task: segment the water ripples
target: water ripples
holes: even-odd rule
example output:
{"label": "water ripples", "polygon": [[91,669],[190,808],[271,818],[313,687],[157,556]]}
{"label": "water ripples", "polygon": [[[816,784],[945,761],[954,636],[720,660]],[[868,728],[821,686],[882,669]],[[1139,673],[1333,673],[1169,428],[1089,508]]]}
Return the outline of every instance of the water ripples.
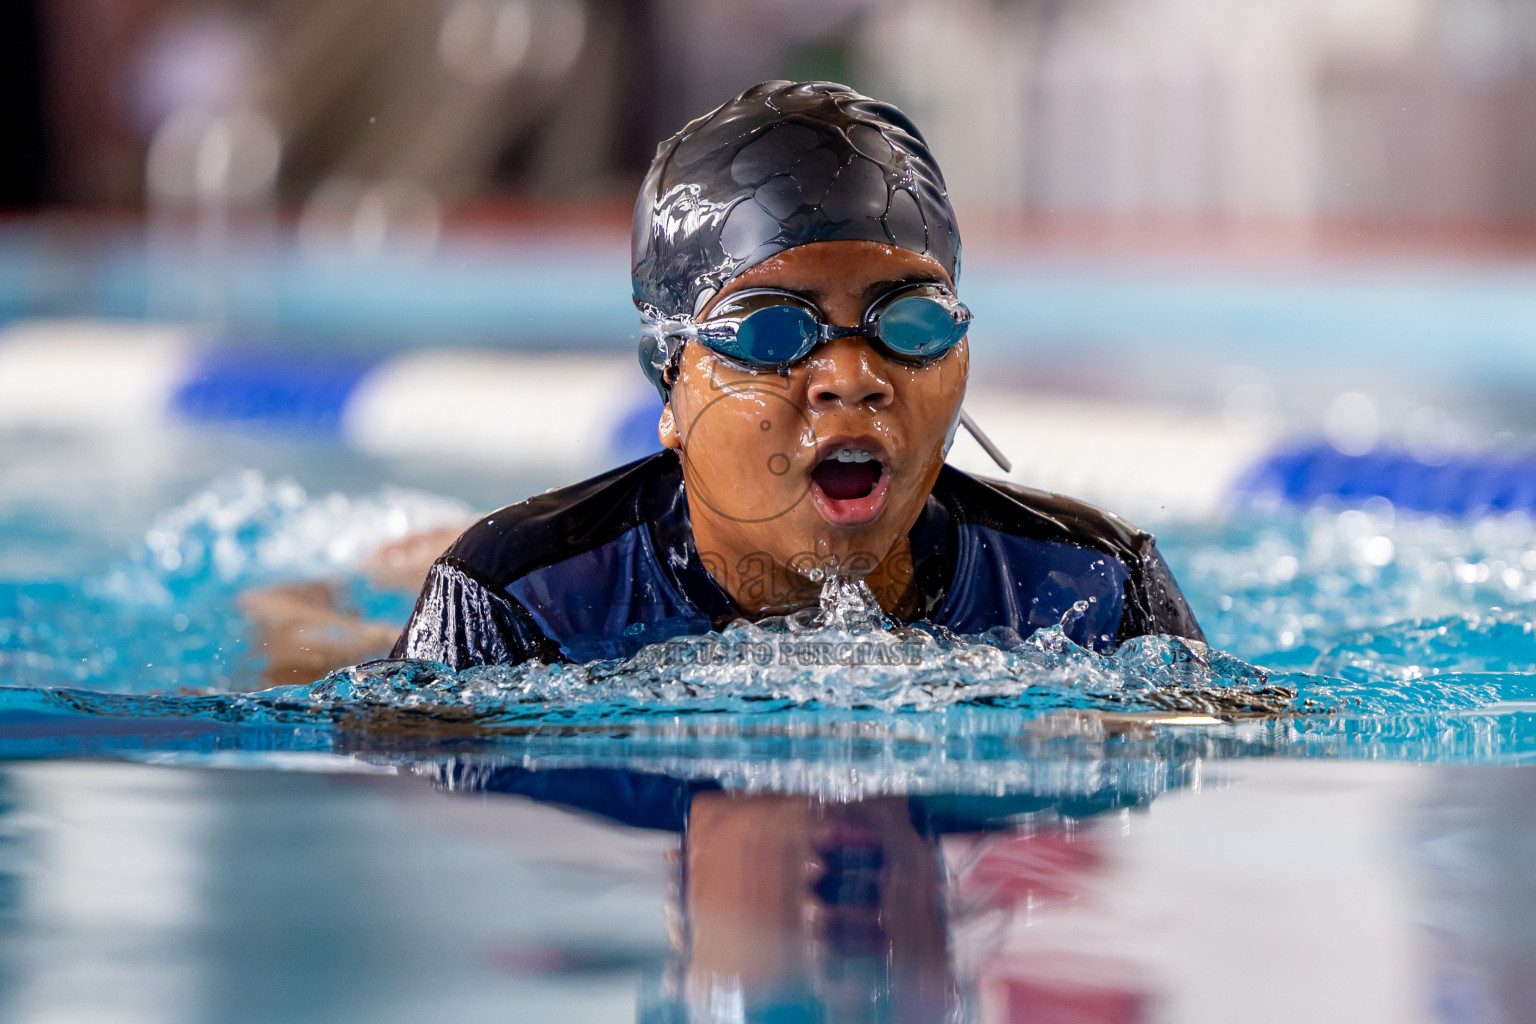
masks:
{"label": "water ripples", "polygon": [[234,603],[242,588],[283,578],[343,576],[377,616],[402,615],[407,599],[369,590],[358,569],[378,542],[465,514],[453,504],[399,491],[362,499],[320,497],[248,473],[220,484],[160,518],[133,556],[105,575],[71,581],[0,583],[0,665],[18,685],[0,690],[9,747],[24,756],[98,750],[313,749],[522,749],[525,756],[617,758],[626,763],[802,766],[811,777],[838,764],[895,763],[916,749],[925,771],[986,761],[993,776],[1038,757],[1200,757],[1212,752],[1509,761],[1536,754],[1536,639],[1529,613],[1536,576],[1536,529],[1517,517],[1466,525],[1393,516],[1387,508],[1250,515],[1219,526],[1167,532],[1164,547],[1212,640],[1212,646],[1166,637],[1137,637],[1106,656],[1075,646],[1058,626],[1022,639],[1006,630],[965,638],[932,627],[893,628],[860,585],[831,582],[818,609],[646,647],[631,659],[575,665],[490,666],[459,672],[428,662],[372,662],[338,671],[315,683],[259,691],[246,684],[259,670]]}

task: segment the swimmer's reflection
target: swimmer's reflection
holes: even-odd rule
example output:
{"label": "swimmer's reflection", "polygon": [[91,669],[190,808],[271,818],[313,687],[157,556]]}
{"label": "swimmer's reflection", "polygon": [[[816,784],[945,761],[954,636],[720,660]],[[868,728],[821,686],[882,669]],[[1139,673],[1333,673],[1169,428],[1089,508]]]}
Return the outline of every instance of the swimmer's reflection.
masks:
{"label": "swimmer's reflection", "polygon": [[513,794],[598,815],[615,823],[679,834],[670,917],[671,963],[641,993],[641,1024],[825,1024],[1055,1021],[1061,1024],[1141,1024],[1149,1005],[1140,983],[1126,984],[1124,965],[1095,955],[1016,944],[1018,924],[1042,906],[1073,904],[1103,868],[1089,822],[1108,812],[1141,805],[1151,794],[1113,786],[1081,794],[909,795],[840,802],[793,795],[729,792],[717,782],[611,768],[536,769],[468,758],[417,768],[448,789]]}
{"label": "swimmer's reflection", "polygon": [[959,1005],[947,949],[941,862],[936,845],[915,828],[907,799],[894,797],[838,805],[795,796],[730,794],[716,791],[698,794],[693,800],[680,854],[678,959],[663,985],[648,1020],[718,1020],[935,1022],[953,1018]]}

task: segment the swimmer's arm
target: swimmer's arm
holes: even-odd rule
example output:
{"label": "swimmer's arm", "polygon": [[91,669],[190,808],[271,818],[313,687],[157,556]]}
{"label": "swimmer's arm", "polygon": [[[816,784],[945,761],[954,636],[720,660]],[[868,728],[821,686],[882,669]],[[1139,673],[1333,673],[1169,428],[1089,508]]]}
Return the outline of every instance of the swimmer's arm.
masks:
{"label": "swimmer's arm", "polygon": [[1162,557],[1151,535],[1146,535],[1142,556],[1132,562],[1127,599],[1120,634],[1122,639],[1140,635],[1163,634],[1204,642],[1205,636],[1166,562]]}
{"label": "swimmer's arm", "polygon": [[[246,591],[238,599],[238,607],[256,628],[252,643],[265,662],[263,677],[270,686],[312,682],[337,669],[383,656],[397,639],[396,627],[364,620],[344,607],[344,587],[334,580],[276,584]],[[415,533],[384,545],[361,567],[372,584],[381,589],[419,590],[436,558],[458,537],[465,523]]]}
{"label": "swimmer's arm", "polygon": [[322,581],[276,585],[244,592],[238,599],[238,607],[257,629],[252,644],[264,660],[263,679],[269,685],[300,684],[318,680],[334,669],[379,657],[387,650],[395,634],[392,626],[365,621],[343,610],[339,585]]}
{"label": "swimmer's arm", "polygon": [[444,557],[433,564],[410,619],[391,653],[391,657],[436,661],[458,670],[476,665],[514,663],[537,658],[546,662],[563,660],[557,646],[544,635],[526,609],[503,590],[491,586],[454,558]]}
{"label": "swimmer's arm", "polygon": [[414,533],[385,544],[368,557],[362,568],[364,573],[376,588],[418,592],[435,562],[462,533],[469,523],[459,523]]}

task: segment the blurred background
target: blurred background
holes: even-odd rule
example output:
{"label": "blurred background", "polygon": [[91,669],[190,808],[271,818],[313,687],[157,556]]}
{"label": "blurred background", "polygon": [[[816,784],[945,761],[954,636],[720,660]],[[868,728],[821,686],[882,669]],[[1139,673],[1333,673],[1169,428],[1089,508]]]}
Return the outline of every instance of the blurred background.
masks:
{"label": "blurred background", "polygon": [[[342,434],[365,452],[503,458],[515,439],[555,436],[547,408],[517,420],[518,401],[494,402],[431,439],[431,410],[454,386],[423,399],[430,367],[414,366],[416,411],[367,419],[356,404],[383,361],[429,352],[520,354],[496,365],[541,393],[566,384],[537,353],[581,351],[610,362],[631,357],[635,326],[627,294],[627,225],[634,193],[658,141],[745,87],[771,77],[838,80],[901,105],[926,133],[945,170],[967,242],[964,294],[977,313],[975,412],[1012,446],[1022,479],[1146,513],[1213,511],[1256,489],[1290,498],[1350,486],[1438,509],[1448,496],[1407,498],[1369,476],[1381,467],[1332,459],[1389,458],[1431,468],[1465,456],[1496,475],[1523,459],[1536,423],[1536,263],[1536,2],[1528,0],[206,0],[11,0],[0,14],[0,115],[8,145],[0,179],[0,315],[13,354],[0,365],[0,424],[55,422],[96,354],[175,335],[180,368],[166,414],[185,422]],[[602,459],[526,457],[567,477],[646,448],[654,404],[635,375],[603,425]],[[1329,458],[1330,484],[1275,458]]]}
{"label": "blurred background", "polygon": [[[1536,6],[1521,0],[777,0],[752,4],[678,0],[324,0],[17,0],[6,7],[6,205],[140,209],[222,190],[317,218],[367,199],[397,213],[442,204],[458,214],[485,203],[580,202],[610,216],[627,205],[658,140],[749,84],[771,77],[834,79],[897,102],[927,131],[958,199],[1015,227],[1057,217],[1369,222],[1402,226],[1493,227],[1536,214],[1536,140],[1525,129],[1536,110]],[[213,156],[228,149],[224,176]]]}

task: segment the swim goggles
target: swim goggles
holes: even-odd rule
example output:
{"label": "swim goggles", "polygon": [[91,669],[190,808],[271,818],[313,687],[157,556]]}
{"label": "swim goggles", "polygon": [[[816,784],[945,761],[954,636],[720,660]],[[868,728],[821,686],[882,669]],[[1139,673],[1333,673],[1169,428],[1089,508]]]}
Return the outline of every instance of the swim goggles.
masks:
{"label": "swim goggles", "polygon": [[[802,297],[773,289],[751,289],[731,294],[718,303],[707,320],[698,323],[686,316],[668,316],[652,305],[636,300],[643,322],[640,356],[642,366],[665,397],[675,377],[684,341],[695,338],[723,357],[753,368],[775,368],[784,373],[825,341],[846,337],[867,337],[897,360],[921,366],[948,353],[965,335],[973,318],[969,309],[940,284],[901,285],[869,306],[858,328],[843,328],[822,322],[815,306]],[[963,409],[959,421],[1006,473],[1012,472],[1011,462]]]}
{"label": "swim goggles", "polygon": [[665,317],[648,305],[640,305],[645,333],[659,343],[659,347],[674,357],[678,348],[673,339],[696,339],[721,356],[749,367],[785,369],[807,358],[818,345],[844,337],[865,337],[898,361],[922,365],[945,355],[965,336],[973,316],[968,308],[940,284],[923,284],[901,287],[871,303],[858,327],[840,327],[823,322],[816,307],[803,297],[773,289],[748,289],[725,296],[702,323],[683,317]]}

